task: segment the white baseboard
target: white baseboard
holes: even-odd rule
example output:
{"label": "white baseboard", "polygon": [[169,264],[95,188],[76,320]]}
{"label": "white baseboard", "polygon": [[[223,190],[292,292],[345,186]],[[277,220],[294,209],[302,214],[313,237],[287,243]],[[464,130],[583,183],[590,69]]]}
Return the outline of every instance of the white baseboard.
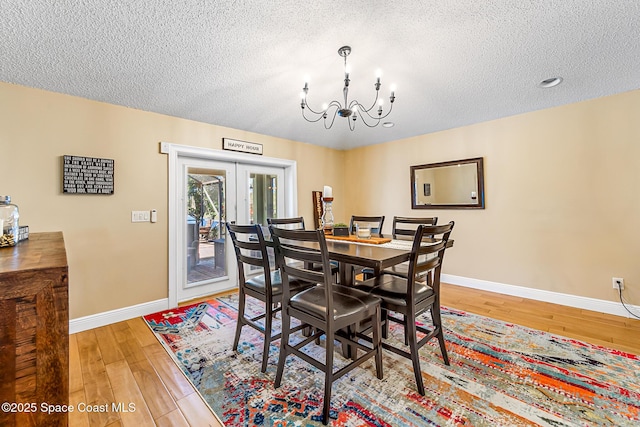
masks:
{"label": "white baseboard", "polygon": [[168,298],[158,300],[118,309],[70,320],[69,325],[69,333],[71,334],[99,327],[118,322],[168,309],[169,305]]}
{"label": "white baseboard", "polygon": [[[568,306],[630,318],[632,317],[619,302],[615,302],[555,292],[536,289],[447,274],[442,274],[441,281],[447,283],[482,290]],[[169,305],[168,298],[158,300],[70,320],[69,325],[69,334],[75,333],[95,328],[168,309]],[[627,305],[633,312],[640,313],[640,306]]]}
{"label": "white baseboard", "polygon": [[[446,274],[442,274],[441,277],[442,282],[466,287],[514,296],[557,304],[598,312],[630,318],[632,317],[625,309],[620,302],[609,301],[555,292],[536,289],[512,285],[465,277]],[[634,313],[640,313],[640,306],[635,306],[626,304]]]}

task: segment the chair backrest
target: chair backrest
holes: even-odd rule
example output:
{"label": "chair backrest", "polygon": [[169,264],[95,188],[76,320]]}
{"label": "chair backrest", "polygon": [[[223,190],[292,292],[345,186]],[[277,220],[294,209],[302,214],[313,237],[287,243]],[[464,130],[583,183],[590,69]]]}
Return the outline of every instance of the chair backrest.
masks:
{"label": "chair backrest", "polygon": [[[324,285],[325,304],[327,308],[325,321],[329,318],[327,313],[333,313],[332,280],[331,266],[325,238],[323,230],[292,230],[282,229],[271,225],[270,230],[276,254],[276,264],[280,270],[283,284],[283,301],[289,301],[289,279],[293,278]],[[311,268],[321,264],[321,269]]]}
{"label": "chair backrest", "polygon": [[263,233],[262,228],[259,224],[247,225],[238,225],[227,221],[226,226],[233,244],[237,261],[240,286],[243,286],[246,280],[244,264],[261,268],[265,278],[265,288],[267,292],[271,293],[270,268],[270,262],[265,239]]}
{"label": "chair backrest", "polygon": [[279,228],[289,229],[296,230],[305,230],[304,217],[292,217],[290,218],[267,218],[268,225],[273,225]]}
{"label": "chair backrest", "polygon": [[382,228],[385,216],[362,216],[352,215],[349,226],[349,234],[356,234],[356,224],[368,224],[371,228],[371,234],[379,237],[383,237],[382,232]]}
{"label": "chair backrest", "polygon": [[[437,299],[439,294],[441,270],[445,251],[447,247],[450,235],[454,225],[454,221],[450,221],[449,224],[428,226],[424,225],[419,225],[416,230],[412,247],[411,257],[409,262],[407,294],[407,299],[410,303],[414,303],[414,291],[416,282],[423,282],[426,275],[430,275],[430,279],[427,281],[433,289]],[[426,236],[432,236],[435,243],[425,242]]]}
{"label": "chair backrest", "polygon": [[392,227],[392,238],[399,240],[413,240],[416,230],[419,225],[437,225],[438,217],[404,217],[394,216]]}

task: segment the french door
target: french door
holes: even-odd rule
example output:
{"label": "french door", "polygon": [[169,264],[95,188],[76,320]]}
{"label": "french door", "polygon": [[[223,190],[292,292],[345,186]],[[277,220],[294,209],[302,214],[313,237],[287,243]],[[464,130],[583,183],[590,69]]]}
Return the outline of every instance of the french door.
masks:
{"label": "french door", "polygon": [[245,224],[260,224],[266,227],[268,217],[297,216],[295,178],[295,162],[281,159],[260,158],[234,153],[165,144],[162,151],[170,154],[169,217],[169,306],[174,307],[179,302],[201,297],[237,287],[237,266],[233,246],[226,232],[225,222],[230,221]]}
{"label": "french door", "polygon": [[180,260],[181,271],[178,292],[178,302],[221,291],[233,287],[229,284],[237,280],[236,272],[232,265],[234,255],[227,249],[224,223],[235,220],[236,182],[236,166],[232,163],[185,157],[179,158],[181,196],[177,219],[181,226],[179,232],[179,250],[177,255]]}

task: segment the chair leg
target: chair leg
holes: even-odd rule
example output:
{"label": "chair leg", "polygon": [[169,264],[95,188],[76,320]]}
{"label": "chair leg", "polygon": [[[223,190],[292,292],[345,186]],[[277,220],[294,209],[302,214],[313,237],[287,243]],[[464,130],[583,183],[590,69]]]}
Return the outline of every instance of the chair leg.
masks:
{"label": "chair leg", "polygon": [[289,338],[290,330],[290,316],[285,312],[287,308],[283,308],[281,315],[282,320],[281,333],[281,339],[279,355],[276,376],[274,383],[274,388],[280,388],[286,358],[288,355]]}
{"label": "chair leg", "polygon": [[326,352],[325,369],[325,384],[323,408],[323,417],[322,421],[324,425],[327,425],[329,421],[329,417],[332,385],[333,381],[333,373],[334,341],[333,332],[329,333],[327,330],[326,339],[326,344],[325,348]]}
{"label": "chair leg", "polygon": [[388,338],[389,324],[389,319],[388,312],[386,309],[382,309],[381,311],[382,327],[382,336],[383,340]]}
{"label": "chair leg", "polygon": [[261,372],[266,372],[266,369],[269,355],[270,345],[272,338],[272,328],[273,310],[273,306],[268,300],[265,306],[267,311],[265,314],[264,340]]}
{"label": "chair leg", "polygon": [[232,350],[236,351],[238,345],[242,327],[244,326],[244,313],[246,296],[244,293],[242,288],[240,288],[239,293],[239,300],[237,322],[235,336],[233,345]]}
{"label": "chair leg", "polygon": [[[348,359],[355,360],[357,359],[357,347],[352,345],[346,341],[341,343],[343,356]],[[356,334],[358,330],[358,324],[349,325],[346,329],[347,337],[352,340],[356,340]]]}
{"label": "chair leg", "polygon": [[[408,335],[410,351],[417,388],[420,395],[424,396],[425,392],[422,378],[421,371],[417,342],[417,337],[415,320],[413,321],[408,321],[405,325]],[[409,320],[410,315],[405,317]]]}
{"label": "chair leg", "polygon": [[450,366],[448,355],[445,342],[440,310],[439,304],[437,302],[432,306],[431,311],[434,327],[438,329],[437,337],[445,365]]}
{"label": "chair leg", "polygon": [[[344,340],[340,340],[341,346],[342,356],[347,359],[353,359],[353,351],[352,347],[349,343]],[[350,325],[346,327],[346,333],[347,337],[351,337],[356,326],[354,325]],[[315,344],[319,344],[318,339]]]}
{"label": "chair leg", "polygon": [[403,315],[404,329],[404,340],[405,345],[409,345],[409,338],[408,333],[409,335],[409,330],[407,327],[408,323],[408,319],[406,315]]}
{"label": "chair leg", "polygon": [[376,309],[375,316],[373,320],[373,346],[376,350],[375,360],[377,379],[383,379],[382,347],[381,342],[381,310],[379,306]]}

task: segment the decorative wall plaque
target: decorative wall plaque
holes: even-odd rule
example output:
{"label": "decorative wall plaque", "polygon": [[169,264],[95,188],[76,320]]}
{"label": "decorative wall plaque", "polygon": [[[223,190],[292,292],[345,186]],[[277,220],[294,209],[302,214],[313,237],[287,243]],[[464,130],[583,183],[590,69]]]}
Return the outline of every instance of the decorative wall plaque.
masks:
{"label": "decorative wall plaque", "polygon": [[89,157],[64,155],[63,158],[63,193],[72,194],[114,194],[114,160]]}
{"label": "decorative wall plaque", "polygon": [[226,150],[236,151],[246,153],[261,155],[263,154],[263,148],[262,144],[255,143],[243,141],[235,140],[227,138],[223,138],[223,149]]}

